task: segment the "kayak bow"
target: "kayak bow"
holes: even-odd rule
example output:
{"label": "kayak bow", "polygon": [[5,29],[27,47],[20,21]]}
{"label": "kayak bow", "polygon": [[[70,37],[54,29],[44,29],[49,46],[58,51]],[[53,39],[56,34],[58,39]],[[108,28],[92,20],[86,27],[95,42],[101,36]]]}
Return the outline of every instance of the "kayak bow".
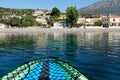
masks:
{"label": "kayak bow", "polygon": [[86,77],[77,70],[71,66],[69,64],[62,61],[61,61],[54,59],[40,59],[38,60],[31,61],[27,63],[25,63],[25,64],[21,66],[9,73],[2,77],[2,80],[89,80]]}

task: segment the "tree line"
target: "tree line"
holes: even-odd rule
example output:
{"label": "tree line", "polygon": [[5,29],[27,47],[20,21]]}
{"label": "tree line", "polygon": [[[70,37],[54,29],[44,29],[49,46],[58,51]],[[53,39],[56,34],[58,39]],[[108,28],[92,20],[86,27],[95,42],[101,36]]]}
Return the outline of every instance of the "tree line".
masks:
{"label": "tree line", "polygon": [[[42,24],[36,21],[35,18],[37,17],[33,17],[32,14],[34,11],[35,10],[29,9],[14,9],[4,8],[0,8],[0,22],[4,24],[6,24],[12,26],[21,27],[36,26],[41,26]],[[60,18],[59,20],[59,17],[61,13],[61,11],[56,7],[53,8],[50,14],[50,17],[47,21],[47,23],[50,27],[51,25],[52,27],[54,22],[63,21],[67,23],[71,27],[77,26],[76,23],[77,25],[78,16],[79,18],[79,13],[78,9],[74,6],[70,6],[72,7],[68,7],[66,10],[66,19],[61,20]],[[3,16],[5,15],[12,15],[21,16],[21,18],[15,17],[11,17],[7,19],[2,19],[2,15]],[[96,20],[95,25],[101,25],[102,22],[101,21],[97,21]],[[91,14],[84,14],[85,18],[91,17]]]}
{"label": "tree line", "polygon": [[23,27],[36,26],[41,26],[41,23],[40,23],[34,20],[36,19],[32,16],[30,15],[28,16],[21,16],[21,18],[15,17],[11,17],[7,19],[0,19],[0,22],[4,24],[8,25],[12,27]]}

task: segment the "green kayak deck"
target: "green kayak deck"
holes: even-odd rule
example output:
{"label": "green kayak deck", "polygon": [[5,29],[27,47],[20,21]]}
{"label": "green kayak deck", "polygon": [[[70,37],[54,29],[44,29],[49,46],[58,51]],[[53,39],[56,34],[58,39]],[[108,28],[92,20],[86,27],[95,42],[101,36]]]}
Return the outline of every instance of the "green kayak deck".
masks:
{"label": "green kayak deck", "polygon": [[88,80],[88,78],[87,78],[77,70],[68,64],[68,63],[54,59],[41,59],[37,60],[34,60],[24,64],[21,66],[17,68],[11,72],[2,77],[2,79],[0,80]]}

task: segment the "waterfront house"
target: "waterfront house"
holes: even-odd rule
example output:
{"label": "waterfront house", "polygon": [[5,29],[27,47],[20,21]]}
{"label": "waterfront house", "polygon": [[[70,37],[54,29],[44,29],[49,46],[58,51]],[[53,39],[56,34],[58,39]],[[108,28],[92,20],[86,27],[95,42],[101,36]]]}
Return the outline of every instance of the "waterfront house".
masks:
{"label": "waterfront house", "polygon": [[67,23],[65,22],[54,22],[53,27],[51,28],[59,29],[68,27]]}
{"label": "waterfront house", "polygon": [[120,16],[116,15],[110,15],[109,18],[109,26],[117,27],[118,25],[120,28]]}
{"label": "waterfront house", "polygon": [[112,15],[110,14],[109,16],[103,17],[102,21],[103,19],[103,25],[106,25],[111,28],[116,28],[120,27],[120,16],[118,15]]}

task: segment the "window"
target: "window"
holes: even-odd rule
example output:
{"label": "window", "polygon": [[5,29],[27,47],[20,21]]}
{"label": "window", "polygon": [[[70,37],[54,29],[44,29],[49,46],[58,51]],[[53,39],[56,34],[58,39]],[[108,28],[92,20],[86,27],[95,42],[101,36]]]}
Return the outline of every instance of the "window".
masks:
{"label": "window", "polygon": [[116,24],[114,23],[112,23],[112,26],[116,26]]}
{"label": "window", "polygon": [[112,20],[115,21],[115,19]]}
{"label": "window", "polygon": [[119,25],[117,26],[120,26],[120,22]]}

